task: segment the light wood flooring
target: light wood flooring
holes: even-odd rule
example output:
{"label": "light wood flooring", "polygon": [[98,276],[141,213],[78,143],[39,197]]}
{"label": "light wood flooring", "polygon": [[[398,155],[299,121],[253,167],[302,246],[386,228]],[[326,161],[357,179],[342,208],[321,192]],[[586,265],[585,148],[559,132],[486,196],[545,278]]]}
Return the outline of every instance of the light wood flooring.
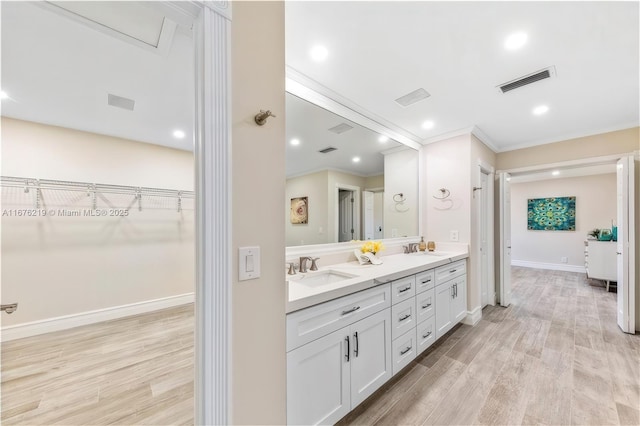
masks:
{"label": "light wood flooring", "polygon": [[132,425],[136,424],[169,425],[193,424],[194,407],[193,396],[194,359],[193,342],[194,320],[192,304],[156,312],[3,343],[2,348],[1,420],[3,425],[100,425],[109,424]]}
{"label": "light wood flooring", "polygon": [[[409,367],[341,421],[341,425],[504,424],[640,424],[640,337],[623,334],[616,325],[616,295],[605,291],[599,282],[587,280],[580,274],[513,267],[513,304],[508,308],[485,308],[482,321],[474,327],[460,325],[438,342]],[[39,425],[143,424],[166,425],[193,424],[193,306],[185,306],[10,342],[2,343],[2,425]]]}
{"label": "light wood flooring", "polygon": [[461,325],[433,345],[399,376],[393,379],[341,421],[339,425],[428,425],[432,424],[459,425],[484,424],[500,425],[537,424],[559,425],[578,424],[598,425],[619,424],[640,425],[640,336],[623,334],[616,325],[616,293],[606,293],[601,283],[587,279],[581,274],[513,267],[513,299],[510,308],[488,307],[483,310],[483,319],[474,327]]}

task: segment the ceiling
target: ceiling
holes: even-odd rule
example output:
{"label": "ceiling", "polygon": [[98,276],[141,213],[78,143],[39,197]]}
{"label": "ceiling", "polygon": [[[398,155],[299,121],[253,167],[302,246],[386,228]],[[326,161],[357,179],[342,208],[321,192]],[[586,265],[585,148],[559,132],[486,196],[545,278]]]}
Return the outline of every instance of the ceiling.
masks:
{"label": "ceiling", "polygon": [[[415,140],[426,142],[475,126],[475,134],[496,151],[504,151],[639,125],[639,53],[638,2],[286,2],[286,63],[293,69],[350,101],[354,106],[403,130]],[[501,84],[551,66],[555,67],[556,76],[503,94],[496,87]],[[425,89],[431,96],[408,107],[401,106],[394,100],[419,88]],[[510,51],[503,47],[505,38],[515,32],[525,32],[529,38],[521,49]],[[317,45],[325,47],[328,53],[324,61],[316,62],[311,58],[310,50]],[[536,117],[531,110],[540,105],[548,105],[549,112]],[[427,120],[434,121],[433,129],[424,129],[421,124]]]}
{"label": "ceiling", "polygon": [[[291,69],[331,91],[352,108],[418,142],[426,143],[469,129],[498,152],[639,125],[639,91],[638,2],[286,2],[286,63]],[[171,25],[171,16],[157,14],[158,2],[97,2],[103,9],[87,23],[68,18],[74,13],[82,13],[82,7],[65,14],[26,2],[2,2],[2,88],[11,98],[2,101],[2,115],[184,149],[192,149],[193,97],[192,41],[185,25]],[[549,66],[553,66],[557,75],[503,95],[495,86]],[[136,9],[134,16],[147,16],[144,29],[134,29],[140,23],[123,20],[108,5],[127,3]],[[516,31],[527,32],[528,41],[520,50],[508,51],[502,46],[505,37]],[[396,103],[395,99],[423,87],[431,97],[404,108]],[[133,112],[107,105],[108,93],[136,101]],[[325,46],[329,54],[323,62],[314,62],[308,51],[317,44]],[[542,116],[532,116],[531,109],[544,103],[550,110]],[[103,18],[106,26],[123,25],[108,32],[95,23]],[[176,128],[188,132],[183,140],[171,135]],[[432,129],[421,128],[425,119],[435,122]],[[294,112],[287,110],[287,121],[290,126]],[[134,37],[122,37],[130,29]]]}

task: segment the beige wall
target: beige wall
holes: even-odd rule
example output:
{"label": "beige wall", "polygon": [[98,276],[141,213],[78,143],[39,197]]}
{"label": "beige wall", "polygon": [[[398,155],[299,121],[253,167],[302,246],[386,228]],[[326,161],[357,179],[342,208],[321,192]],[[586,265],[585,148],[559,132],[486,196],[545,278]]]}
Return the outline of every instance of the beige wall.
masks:
{"label": "beige wall", "polygon": [[538,146],[499,153],[497,157],[497,169],[505,170],[529,166],[588,158],[623,153],[629,153],[640,149],[640,127],[628,129],[557,142]]}
{"label": "beige wall", "polygon": [[[286,182],[286,192],[284,209],[285,223],[286,246],[291,246],[315,244],[322,244],[332,241],[333,237],[333,233],[329,232],[328,217],[328,172],[327,170],[289,179]],[[308,223],[304,224],[292,224],[290,220],[290,214],[291,198],[308,196]]]}
{"label": "beige wall", "polygon": [[[561,257],[567,257],[567,265],[584,267],[584,242],[588,232],[594,228],[611,228],[611,221],[616,219],[616,175],[611,173],[599,175],[511,184],[512,251],[512,260],[517,260],[551,264],[561,264]],[[576,231],[527,231],[527,200],[531,198],[546,198],[555,196],[576,196]]]}
{"label": "beige wall", "polygon": [[[284,2],[234,2],[232,32],[232,159],[233,258],[232,347],[232,424],[286,424],[285,302],[284,270],[285,262],[285,232],[282,214],[285,186]],[[261,247],[261,278],[242,282],[237,281],[237,267],[238,247],[256,245]],[[278,118],[271,118],[265,126],[257,126],[252,118],[261,109],[271,109]]]}
{"label": "beige wall", "polygon": [[[420,156],[418,152],[412,149],[407,149],[399,152],[385,155],[384,162],[385,175],[384,180],[385,191],[384,195],[383,232],[385,238],[408,236],[416,236],[419,231],[419,194],[418,177]],[[393,196],[400,193],[404,194],[406,201],[401,204],[395,203]]]}
{"label": "beige wall", "polygon": [[[174,209],[158,211],[146,209],[130,209],[128,218],[62,217],[31,218],[2,216],[2,302],[18,302],[20,307],[14,314],[2,318],[3,327],[190,293],[194,290],[194,213],[192,209],[178,213]],[[2,174],[7,176],[192,190],[194,173],[192,153],[138,142],[2,117]],[[43,205],[69,211],[80,211],[84,208],[91,209],[89,198],[74,192],[43,190]],[[33,208],[28,202],[29,194],[5,188],[2,193],[3,208]],[[98,208],[109,207],[98,198]],[[105,195],[108,200],[115,201],[115,195]]]}

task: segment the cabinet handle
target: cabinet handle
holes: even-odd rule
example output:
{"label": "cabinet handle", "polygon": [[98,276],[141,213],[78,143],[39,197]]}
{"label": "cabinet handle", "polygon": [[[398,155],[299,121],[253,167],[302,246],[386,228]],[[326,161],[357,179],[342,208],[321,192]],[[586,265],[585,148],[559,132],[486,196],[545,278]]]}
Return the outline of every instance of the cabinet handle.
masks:
{"label": "cabinet handle", "polygon": [[399,290],[398,293],[402,293],[407,291],[411,289],[411,286],[408,286],[404,288]]}
{"label": "cabinet handle", "polygon": [[454,269],[449,271],[451,273],[455,273],[457,270],[458,269]]}
{"label": "cabinet handle", "polygon": [[432,304],[430,303],[426,305],[423,305],[422,308],[423,309],[429,308]]}
{"label": "cabinet handle", "polygon": [[358,334],[356,331],[354,334],[354,356],[358,358],[359,348]]}
{"label": "cabinet handle", "polygon": [[350,360],[350,341],[349,336],[346,336],[345,338],[347,346],[345,347],[347,347],[345,355],[346,361],[349,362]]}
{"label": "cabinet handle", "polygon": [[406,314],[406,315],[398,320],[401,322],[411,317],[411,314]]}
{"label": "cabinet handle", "polygon": [[452,284],[451,289],[451,298],[453,299],[455,296],[454,291],[454,287]]}
{"label": "cabinet handle", "polygon": [[422,336],[424,338],[428,338],[432,333],[430,330],[429,332]]}
{"label": "cabinet handle", "polygon": [[431,281],[431,279],[425,279],[427,280],[422,280],[421,283],[424,284],[425,284]]}
{"label": "cabinet handle", "polygon": [[458,293],[457,288],[457,284],[453,285],[455,286],[455,297],[457,298]]}
{"label": "cabinet handle", "polygon": [[346,315],[350,313],[354,312],[360,309],[360,306],[356,306],[348,310],[344,311],[342,311],[341,315]]}
{"label": "cabinet handle", "polygon": [[404,350],[400,352],[400,355],[403,355],[410,351],[413,348],[410,346],[404,349]]}

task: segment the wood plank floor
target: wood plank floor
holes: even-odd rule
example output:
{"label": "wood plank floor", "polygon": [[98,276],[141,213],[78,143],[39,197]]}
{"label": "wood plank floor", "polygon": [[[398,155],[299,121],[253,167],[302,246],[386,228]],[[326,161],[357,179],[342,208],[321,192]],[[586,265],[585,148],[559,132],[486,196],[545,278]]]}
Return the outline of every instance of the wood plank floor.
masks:
{"label": "wood plank floor", "polygon": [[[587,280],[580,274],[513,267],[513,304],[508,308],[485,308],[481,322],[474,327],[458,326],[343,420],[341,424],[391,425],[454,424],[640,424],[640,337],[621,333],[616,324],[616,294],[605,292],[600,283]],[[193,309],[191,305],[14,341],[2,343],[2,425],[63,424],[67,425],[138,424],[168,425],[193,424]]]}
{"label": "wood plank floor", "polygon": [[616,293],[606,293],[600,282],[586,279],[584,274],[513,267],[513,304],[508,308],[488,307],[483,310],[483,319],[474,327],[461,325],[437,342],[401,373],[339,422],[339,426],[352,425],[469,425],[473,424],[512,425],[524,424],[579,425],[640,424],[640,335],[628,335],[621,332],[616,325]]}
{"label": "wood plank floor", "polygon": [[99,425],[110,424],[131,425],[138,424],[171,425],[193,424],[194,352],[193,347],[194,317],[192,304],[141,315],[8,342],[2,344],[1,421],[3,425]]}

